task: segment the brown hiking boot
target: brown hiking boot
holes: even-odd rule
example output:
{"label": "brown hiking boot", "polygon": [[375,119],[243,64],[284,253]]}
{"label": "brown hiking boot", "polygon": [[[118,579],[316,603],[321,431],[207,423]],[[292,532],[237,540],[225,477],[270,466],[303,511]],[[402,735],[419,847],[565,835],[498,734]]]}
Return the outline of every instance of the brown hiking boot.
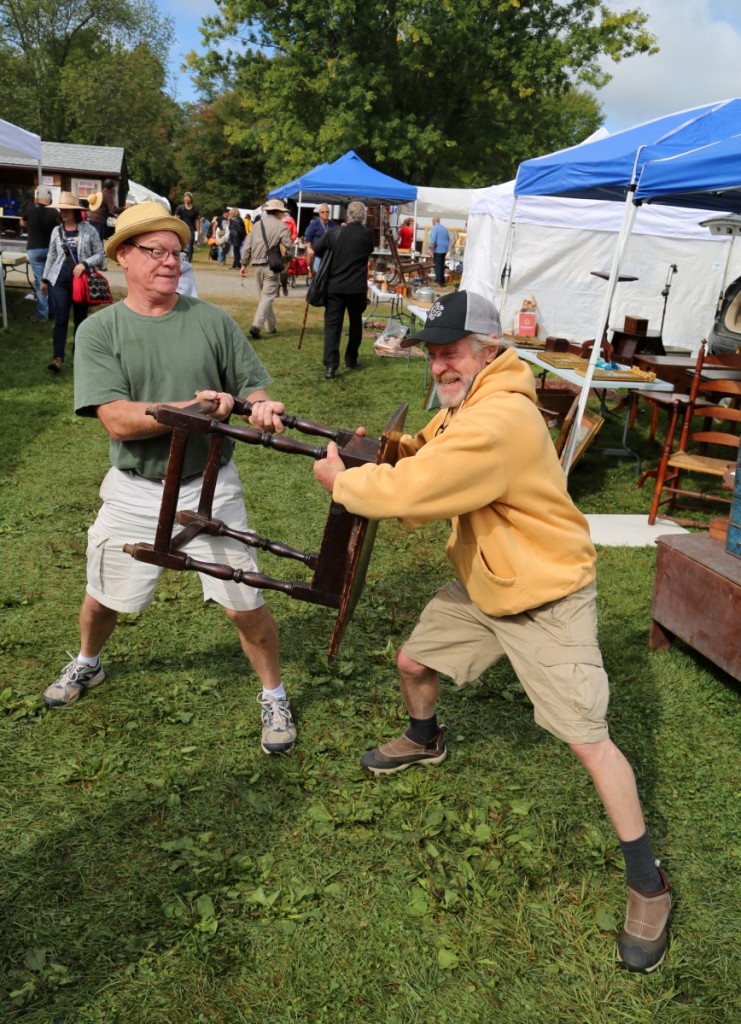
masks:
{"label": "brown hiking boot", "polygon": [[405,733],[395,740],[365,753],[361,759],[361,767],[374,774],[389,774],[398,772],[414,765],[435,765],[441,763],[447,756],[445,737],[446,727],[441,725],[435,736],[427,744],[419,744],[410,739]]}
{"label": "brown hiking boot", "polygon": [[649,973],[655,970],[665,958],[667,939],[667,924],[671,908],[671,894],[668,881],[663,871],[659,867],[659,872],[663,884],[662,889],[654,893],[646,893],[629,885],[628,901],[625,921],[618,939],[618,956],[621,962],[629,971]]}
{"label": "brown hiking boot", "polygon": [[61,358],[57,357],[53,357],[49,363],[47,368],[51,371],[57,374],[61,372],[63,364]]}

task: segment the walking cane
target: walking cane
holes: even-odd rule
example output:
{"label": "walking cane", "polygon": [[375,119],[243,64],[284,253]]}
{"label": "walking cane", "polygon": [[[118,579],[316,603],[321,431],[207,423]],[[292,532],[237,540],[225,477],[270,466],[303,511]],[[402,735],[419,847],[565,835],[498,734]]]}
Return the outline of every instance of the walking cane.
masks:
{"label": "walking cane", "polygon": [[305,305],[305,308],[302,325],[301,332],[298,344],[298,350],[300,350],[302,346],[302,342],[305,330],[307,318],[309,307],[308,301]]}

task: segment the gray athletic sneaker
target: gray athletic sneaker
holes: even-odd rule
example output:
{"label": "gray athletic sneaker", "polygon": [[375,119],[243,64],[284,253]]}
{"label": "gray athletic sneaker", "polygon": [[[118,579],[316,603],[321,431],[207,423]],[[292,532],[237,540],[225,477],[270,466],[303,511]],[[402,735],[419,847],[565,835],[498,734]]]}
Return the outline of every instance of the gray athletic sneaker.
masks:
{"label": "gray athletic sneaker", "polygon": [[78,662],[76,658],[72,658],[62,671],[59,677],[45,692],[43,698],[46,705],[50,707],[61,707],[70,705],[76,702],[85,690],[95,687],[106,678],[100,661],[97,667],[92,667]]}
{"label": "gray athletic sneaker", "polygon": [[262,731],[261,746],[262,751],[267,754],[285,753],[291,750],[297,739],[297,730],[291,712],[289,702],[287,698],[277,700],[269,699],[263,699],[262,695],[258,695],[257,699],[262,708],[261,715],[263,727]]}

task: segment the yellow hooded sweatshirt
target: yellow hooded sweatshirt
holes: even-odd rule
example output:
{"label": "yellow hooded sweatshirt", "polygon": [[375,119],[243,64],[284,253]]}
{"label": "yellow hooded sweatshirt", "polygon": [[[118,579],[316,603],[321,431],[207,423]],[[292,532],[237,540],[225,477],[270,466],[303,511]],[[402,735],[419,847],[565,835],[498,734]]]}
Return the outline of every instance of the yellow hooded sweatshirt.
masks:
{"label": "yellow hooded sweatshirt", "polygon": [[397,518],[412,528],[434,520],[451,520],[452,530],[446,552],[473,601],[484,613],[495,616],[517,614],[565,596],[582,588],[595,579],[595,554],[586,521],[568,495],[565,477],[536,401],[534,378],[528,365],[511,349],[504,351],[478,374],[467,397],[456,410],[441,410],[417,436],[403,435],[397,465],[366,465],[339,473],[334,485],[333,499],[351,512],[372,519]]}

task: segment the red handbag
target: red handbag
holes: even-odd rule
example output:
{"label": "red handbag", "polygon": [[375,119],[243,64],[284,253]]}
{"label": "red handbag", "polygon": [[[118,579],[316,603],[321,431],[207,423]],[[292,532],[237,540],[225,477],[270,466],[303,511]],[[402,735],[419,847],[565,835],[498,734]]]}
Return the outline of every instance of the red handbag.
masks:
{"label": "red handbag", "polygon": [[73,276],[72,281],[72,299],[74,303],[87,303],[87,291],[85,277],[87,275],[83,274],[79,276]]}
{"label": "red handbag", "polygon": [[92,269],[85,272],[78,277],[73,277],[72,284],[72,296],[73,302],[91,305],[109,304],[113,301],[109,283],[106,277],[97,271]]}

